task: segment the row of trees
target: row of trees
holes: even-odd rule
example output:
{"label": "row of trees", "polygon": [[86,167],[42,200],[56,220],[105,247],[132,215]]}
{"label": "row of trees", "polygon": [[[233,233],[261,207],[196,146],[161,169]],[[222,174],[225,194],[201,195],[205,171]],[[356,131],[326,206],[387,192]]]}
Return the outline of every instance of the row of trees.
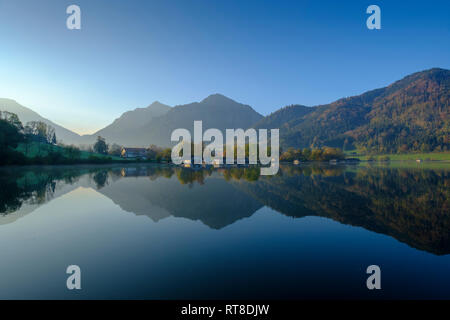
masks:
{"label": "row of trees", "polygon": [[28,153],[28,147],[31,142],[38,142],[40,147],[40,143],[51,144],[57,144],[55,129],[51,126],[41,121],[33,121],[27,122],[25,126],[21,122],[16,114],[5,111],[0,111],[0,141],[1,153],[4,157],[7,154],[13,156],[12,151],[17,147],[19,143],[24,143],[25,147],[25,153]]}
{"label": "row of trees", "polygon": [[[30,142],[38,142],[39,150],[42,144],[47,144],[56,145],[57,141],[54,128],[40,121],[32,121],[23,126],[17,115],[13,113],[2,111],[0,114],[0,141],[1,153],[10,152],[17,147],[19,143],[24,143],[28,155],[28,146]],[[334,159],[344,159],[345,157],[342,151],[337,148],[324,147],[312,149],[305,148],[304,150],[291,148],[281,154],[280,161],[292,161],[296,160],[305,161],[326,161]],[[122,151],[122,146],[116,144],[108,145],[103,137],[98,136],[97,140],[90,151],[103,155],[120,156]],[[159,162],[163,160],[170,160],[171,156],[171,148],[162,148],[152,144],[146,151],[146,159]],[[78,147],[72,146],[61,146],[63,150],[64,156],[72,160],[79,159],[81,155],[81,151]],[[249,145],[245,144],[245,156],[249,157]],[[226,156],[226,146],[223,151],[223,156]],[[235,158],[237,153],[236,145],[235,147]],[[191,148],[195,148],[192,143]]]}
{"label": "row of trees", "polygon": [[0,118],[16,128],[17,132],[23,136],[23,142],[32,141],[36,141],[51,144],[57,144],[55,129],[51,126],[41,121],[33,121],[27,122],[25,126],[21,122],[16,114],[10,112],[4,111],[0,111]]}
{"label": "row of trees", "polygon": [[[55,130],[52,126],[40,121],[30,121],[24,126],[17,115],[13,113],[5,111],[0,111],[0,164],[42,164],[71,163],[101,163],[113,160],[107,155],[114,156],[121,156],[122,146],[115,144],[109,146],[104,138],[99,136],[94,144],[88,147],[87,151],[91,153],[98,153],[82,156],[82,151],[79,147],[72,145],[68,146],[60,143],[56,147],[57,141]],[[170,160],[171,154],[171,148],[164,149],[151,144],[146,153],[146,158],[155,161]],[[22,144],[21,152],[18,151],[19,144]],[[30,151],[30,146],[34,146],[31,150],[37,150],[37,152]],[[104,155],[105,157],[98,156],[98,154]]]}
{"label": "row of trees", "polygon": [[[111,146],[107,144],[105,139],[99,135],[96,141],[92,148],[92,151],[102,154],[107,154],[113,156],[121,156],[123,147],[115,143],[114,142]],[[159,162],[163,160],[170,160],[171,156],[171,148],[162,148],[155,145],[150,145],[146,150],[145,158],[149,160],[153,160]]]}
{"label": "row of trees", "polygon": [[150,146],[147,150],[147,159],[156,160],[158,163],[162,160],[170,161],[171,157],[171,152],[172,152],[171,148],[162,148],[155,145],[150,145]]}
{"label": "row of trees", "polygon": [[56,134],[54,128],[41,121],[35,121],[27,122],[25,126],[21,122],[16,114],[4,111],[0,111],[0,165],[25,164],[64,164],[87,163],[105,163],[113,160],[109,157],[99,157],[98,155],[92,154],[83,157],[80,148],[73,146],[67,146],[60,144],[56,147],[57,141]]}
{"label": "row of trees", "polygon": [[24,126],[16,114],[5,111],[0,111],[0,164],[16,164],[27,163],[27,157],[22,153],[15,150],[21,142],[25,147],[25,154],[28,154],[29,145],[33,142],[38,142],[39,152],[42,144],[56,144],[56,136],[54,128],[40,121],[33,121],[29,122]]}
{"label": "row of trees", "polygon": [[345,156],[341,149],[328,147],[319,148],[309,149],[310,148],[298,149],[290,148],[286,151],[282,153],[280,157],[280,161],[291,162],[295,160],[304,161],[327,161],[335,159],[338,160],[345,159]]}

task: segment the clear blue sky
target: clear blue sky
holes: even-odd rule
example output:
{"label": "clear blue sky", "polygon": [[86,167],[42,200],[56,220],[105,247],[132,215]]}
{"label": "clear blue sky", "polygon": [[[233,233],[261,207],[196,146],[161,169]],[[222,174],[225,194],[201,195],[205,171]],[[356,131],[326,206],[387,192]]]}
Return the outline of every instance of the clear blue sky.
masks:
{"label": "clear blue sky", "polygon": [[[332,1],[200,0],[123,1],[113,0],[61,0],[45,1],[0,0],[0,97],[11,98],[62,125],[81,133],[92,132],[106,125],[125,111],[139,107],[144,107],[156,100],[171,105],[200,101],[211,93],[221,93],[237,101],[248,104],[263,115],[289,104],[317,105],[386,85],[410,73],[433,67],[450,68],[450,1]],[[66,7],[71,4],[80,5],[82,13],[82,30],[66,29]],[[381,7],[382,30],[367,30],[365,10],[372,3]]]}

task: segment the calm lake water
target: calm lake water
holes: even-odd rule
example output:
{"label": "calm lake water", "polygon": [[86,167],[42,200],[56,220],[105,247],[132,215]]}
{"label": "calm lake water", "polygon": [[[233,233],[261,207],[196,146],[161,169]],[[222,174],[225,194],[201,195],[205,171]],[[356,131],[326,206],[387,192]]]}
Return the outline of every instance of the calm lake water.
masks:
{"label": "calm lake water", "polygon": [[[276,177],[260,177],[257,168],[194,170],[157,165],[123,166],[79,166],[0,169],[0,298],[54,298],[58,299],[101,298],[173,299],[306,298],[450,298],[450,164],[393,164],[387,165],[317,165],[283,166]],[[66,289],[66,267],[74,264],[80,266],[82,274],[82,291]],[[368,290],[366,286],[366,268],[373,263],[381,268],[381,290]]]}

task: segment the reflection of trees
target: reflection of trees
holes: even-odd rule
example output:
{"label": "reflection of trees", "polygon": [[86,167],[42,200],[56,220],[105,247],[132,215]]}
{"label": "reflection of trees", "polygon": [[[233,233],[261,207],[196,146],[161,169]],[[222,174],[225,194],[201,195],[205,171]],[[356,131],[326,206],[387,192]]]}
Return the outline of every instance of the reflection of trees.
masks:
{"label": "reflection of trees", "polygon": [[170,167],[156,167],[149,170],[149,175],[148,175],[151,180],[155,180],[160,177],[169,178],[170,178],[173,176],[174,172],[174,168]]}
{"label": "reflection of trees", "polygon": [[238,185],[266,205],[284,214],[295,217],[314,215],[328,217],[346,224],[361,226],[367,229],[389,235],[416,248],[439,254],[450,254],[450,174],[448,170],[403,169],[371,167],[354,169],[342,167],[306,168],[288,166],[281,169],[281,175],[260,179],[257,183]]}
{"label": "reflection of trees", "polygon": [[[251,215],[253,209],[266,205],[287,216],[300,217],[310,215],[327,217],[346,224],[358,226],[391,236],[416,248],[439,254],[450,254],[450,172],[446,169],[414,169],[371,166],[367,167],[313,165],[281,166],[278,174],[274,176],[259,176],[259,167],[223,168],[217,170],[227,182],[219,180],[220,174],[214,176],[210,183],[206,181],[216,169],[195,169],[169,166],[87,167],[59,167],[32,169],[2,169],[0,180],[2,191],[0,195],[0,214],[5,215],[20,209],[23,203],[40,204],[50,200],[61,184],[73,184],[83,175],[90,175],[98,189],[106,188],[106,184],[129,177],[144,176],[151,180],[176,178],[171,185],[178,187],[178,191],[170,195],[170,201],[164,203],[172,214],[209,221],[208,219],[217,219],[207,224],[222,227],[227,223],[232,223],[245,212],[245,216]],[[239,199],[239,207],[234,207],[235,203],[230,204],[228,212],[234,212],[227,218],[209,213],[223,211],[224,200],[228,198]],[[184,185],[191,186],[196,183],[204,186],[200,189],[194,188],[186,189]],[[187,206],[181,206],[180,203],[192,203],[189,215]],[[156,199],[166,199],[169,194],[165,193]],[[207,202],[210,212],[204,209]],[[126,199],[130,198],[126,193],[124,189]],[[197,208],[196,203],[203,204]],[[182,190],[196,191],[191,193]]]}
{"label": "reflection of trees", "polygon": [[2,190],[0,193],[0,214],[4,215],[17,210],[21,207],[22,202],[21,199],[24,195],[23,191],[19,189],[15,180],[10,173],[5,172],[0,175],[0,183]]}
{"label": "reflection of trees", "polygon": [[280,170],[280,174],[284,174],[288,176],[300,175],[311,176],[317,175],[324,176],[340,176],[346,170],[346,166],[334,166],[326,165],[318,163],[313,163],[315,164],[303,166],[283,165],[279,167],[283,170]]}
{"label": "reflection of trees", "polygon": [[181,168],[177,168],[176,171],[177,177],[180,183],[183,184],[191,184],[195,182],[200,183],[198,184],[203,185],[206,177],[210,176],[212,173],[212,169],[202,169],[196,170],[198,169]]}
{"label": "reflection of trees", "polygon": [[[207,177],[211,176],[215,169],[213,167],[199,168],[187,168],[167,166],[153,166],[149,167],[144,166],[140,167],[121,168],[118,174],[122,177],[137,176],[148,176],[151,180],[155,180],[161,177],[170,178],[175,174],[180,183],[189,185],[196,183],[203,185]],[[238,180],[242,179],[248,181],[257,181],[260,176],[260,167],[252,167],[240,168],[234,167],[236,168],[222,168],[218,169],[223,175],[226,180]]]}
{"label": "reflection of trees", "polygon": [[93,176],[93,179],[96,184],[98,190],[104,187],[108,182],[108,171],[106,170],[96,172]]}
{"label": "reflection of trees", "polygon": [[244,168],[227,168],[221,169],[221,171],[225,180],[230,181],[231,179],[236,180],[240,180],[242,179],[248,181],[256,181],[259,179],[260,175],[260,168],[258,167],[248,167]]}
{"label": "reflection of trees", "polygon": [[0,214],[6,215],[18,210],[25,204],[42,204],[52,199],[54,196],[58,183],[63,184],[75,184],[83,174],[91,174],[98,187],[102,187],[107,183],[108,169],[91,167],[75,167],[44,167],[36,168],[32,167],[28,168],[2,168],[0,174],[0,184],[2,188],[0,195]]}
{"label": "reflection of trees", "polygon": [[62,169],[58,170],[44,169],[32,169],[28,170],[14,169],[2,169],[0,177],[0,184],[2,187],[2,191],[0,194],[0,213],[3,215],[19,210],[24,203],[33,204],[41,204],[50,200],[55,192],[57,181],[61,180],[66,183],[71,184],[75,182],[76,178],[79,174],[76,170]]}

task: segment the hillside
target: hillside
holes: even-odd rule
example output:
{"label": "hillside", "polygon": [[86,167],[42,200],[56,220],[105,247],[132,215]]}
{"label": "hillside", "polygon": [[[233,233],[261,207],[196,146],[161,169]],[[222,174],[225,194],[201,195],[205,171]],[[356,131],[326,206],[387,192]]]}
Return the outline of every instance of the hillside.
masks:
{"label": "hillside", "polygon": [[29,121],[41,121],[55,128],[57,139],[65,144],[86,145],[92,145],[98,136],[105,138],[108,144],[115,143],[126,146],[146,147],[152,144],[167,147],[172,145],[170,138],[172,131],[178,128],[185,128],[193,132],[193,124],[195,120],[203,120],[203,130],[210,128],[218,128],[224,132],[228,128],[248,128],[263,118],[260,114],[253,110],[250,106],[238,103],[220,94],[214,94],[198,102],[172,107],[156,102],[145,108],[138,108],[124,113],[111,124],[91,135],[85,135],[81,136],[56,124],[12,100],[6,99],[0,99],[0,110],[16,113],[24,124]]}
{"label": "hillside", "polygon": [[0,109],[16,113],[24,124],[29,121],[42,121],[55,128],[58,140],[68,144],[93,144],[98,136],[104,137],[109,144],[115,143],[126,146],[143,147],[153,144],[163,147],[171,146],[170,138],[172,131],[178,128],[185,128],[193,132],[193,124],[195,120],[203,120],[203,129],[216,128],[224,132],[228,128],[280,128],[281,147],[307,148],[328,146],[351,150],[356,149],[360,152],[382,154],[416,152],[440,152],[450,150],[450,119],[449,115],[450,93],[450,70],[435,68],[412,74],[386,87],[366,92],[360,95],[341,99],[329,104],[311,107],[296,105],[285,107],[264,117],[247,105],[242,104],[219,94],[213,94],[201,101],[172,107],[156,102],[145,108],[138,108],[124,113],[112,123],[94,134],[81,136],[56,124],[12,100],[0,98]]}
{"label": "hillside", "polygon": [[21,105],[14,100],[8,99],[0,98],[0,111],[6,111],[11,112],[17,114],[20,120],[24,125],[30,121],[40,121],[45,123],[53,127],[55,131],[58,141],[62,141],[66,144],[78,144],[82,141],[81,136],[76,133],[69,130],[43,117],[37,113],[30,109]]}
{"label": "hillside", "polygon": [[255,128],[268,129],[278,128],[282,128],[288,122],[292,119],[301,118],[309,113],[315,109],[313,108],[301,105],[291,105],[282,108],[276,111],[265,117],[254,125]]}
{"label": "hillside", "polygon": [[129,146],[147,146],[153,144],[165,147],[171,146],[170,138],[172,131],[178,128],[184,128],[189,130],[193,134],[193,124],[195,120],[203,120],[203,131],[209,128],[216,128],[224,132],[228,128],[248,128],[263,118],[260,114],[253,110],[250,106],[238,103],[220,94],[214,94],[206,98],[200,102],[196,102],[184,105],[179,105],[172,108],[166,113],[161,116],[152,119],[146,124],[129,131],[115,141],[117,143]]}
{"label": "hillside", "polygon": [[311,107],[309,112],[300,112],[304,107],[299,109],[299,115],[289,108],[284,108],[272,114],[256,127],[274,127],[279,126],[282,146],[287,147],[291,146],[300,148],[327,146],[349,149],[357,148],[362,151],[383,153],[420,151],[424,152],[450,150],[449,135],[450,74],[449,70],[435,68],[410,75],[386,87],[370,91],[358,96],[341,99],[330,104]]}
{"label": "hillside", "polygon": [[132,141],[125,141],[124,137],[128,135],[132,131],[145,125],[153,119],[162,116],[172,108],[157,101],[145,108],[138,108],[124,113],[118,118],[114,120],[111,124],[91,135],[83,135],[82,137],[85,144],[93,144],[98,136],[102,136],[109,142],[131,142],[122,144],[126,145],[134,145]]}

